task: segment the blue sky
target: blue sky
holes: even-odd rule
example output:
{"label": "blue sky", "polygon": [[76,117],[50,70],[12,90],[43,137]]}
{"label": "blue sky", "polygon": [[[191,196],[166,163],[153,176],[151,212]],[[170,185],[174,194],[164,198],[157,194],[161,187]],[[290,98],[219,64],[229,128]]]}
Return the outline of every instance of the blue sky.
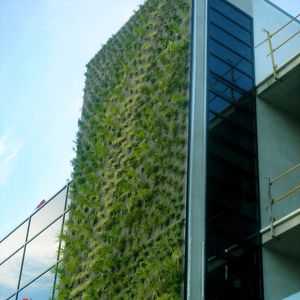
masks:
{"label": "blue sky", "polygon": [[[65,184],[71,173],[70,162],[74,155],[73,148],[82,101],[84,82],[85,65],[95,54],[113,33],[119,29],[144,0],[0,0],[0,238],[29,215],[42,199],[48,199]],[[300,11],[299,0],[274,0],[275,3],[294,15]]]}
{"label": "blue sky", "polygon": [[112,34],[120,28],[144,0],[39,0],[0,0],[0,237],[28,216],[43,198],[48,199],[65,184],[70,175],[71,169],[70,162],[74,155],[73,148],[83,96],[85,66]]}
{"label": "blue sky", "polygon": [[293,16],[295,16],[299,14],[300,12],[300,1],[298,0],[269,0]]}

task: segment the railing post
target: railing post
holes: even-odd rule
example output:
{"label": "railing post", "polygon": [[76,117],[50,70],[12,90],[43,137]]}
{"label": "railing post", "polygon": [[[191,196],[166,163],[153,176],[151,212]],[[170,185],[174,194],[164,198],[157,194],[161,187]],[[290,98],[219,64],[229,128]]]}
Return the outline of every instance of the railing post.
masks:
{"label": "railing post", "polygon": [[273,73],[275,81],[276,80],[278,80],[277,66],[275,62],[274,50],[272,46],[272,36],[269,31],[268,31],[264,29],[264,31],[265,31],[267,35],[267,39],[270,53],[272,64]]}
{"label": "railing post", "polygon": [[272,187],[272,183],[270,177],[268,177],[268,197],[269,205],[270,221],[271,237],[274,238],[275,238],[274,229],[274,224],[273,207],[273,203],[271,187]]}

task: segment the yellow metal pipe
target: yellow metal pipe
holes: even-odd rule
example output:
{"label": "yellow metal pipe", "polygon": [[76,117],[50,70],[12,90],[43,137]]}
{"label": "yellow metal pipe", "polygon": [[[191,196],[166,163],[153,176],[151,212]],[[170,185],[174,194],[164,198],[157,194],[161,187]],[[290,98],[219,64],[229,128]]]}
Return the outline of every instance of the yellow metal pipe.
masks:
{"label": "yellow metal pipe", "polygon": [[274,51],[272,46],[272,42],[270,32],[266,30],[264,31],[267,33],[267,37],[269,49],[270,53],[268,54],[271,55],[272,65],[272,66],[274,77],[276,80],[278,77],[277,70],[277,66],[275,62]]}
{"label": "yellow metal pipe", "polygon": [[282,30],[283,29],[292,22],[297,19],[300,15],[300,13],[298,14],[293,18],[290,20],[284,25],[277,30],[273,33],[271,34],[271,38],[272,37]]}
{"label": "yellow metal pipe", "polygon": [[[273,53],[274,52],[276,51],[292,39],[297,35],[300,33],[300,30],[299,30],[296,32],[285,41],[283,42],[279,45],[273,49]],[[267,56],[271,55],[271,54],[270,52]]]}
{"label": "yellow metal pipe", "polygon": [[[296,20],[300,15],[300,13],[298,14],[293,18],[290,20],[285,24],[281,27],[271,34],[270,33],[270,38],[271,38],[287,26],[292,22]],[[268,41],[268,37],[261,42],[254,47],[256,48],[260,46],[266,42]]]}
{"label": "yellow metal pipe", "polygon": [[290,169],[283,173],[277,177],[272,181],[270,182],[270,186],[271,185],[280,180],[286,176],[290,173],[294,171],[295,170],[300,167],[300,163]]}
{"label": "yellow metal pipe", "polygon": [[298,185],[297,185],[292,189],[277,199],[275,200],[273,200],[273,204],[277,204],[279,202],[283,200],[295,192],[300,189],[300,184]]}

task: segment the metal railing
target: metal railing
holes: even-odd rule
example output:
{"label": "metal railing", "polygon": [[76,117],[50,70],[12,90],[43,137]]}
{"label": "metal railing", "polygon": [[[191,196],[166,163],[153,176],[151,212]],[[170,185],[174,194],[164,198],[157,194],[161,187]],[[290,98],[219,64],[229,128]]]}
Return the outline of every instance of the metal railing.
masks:
{"label": "metal railing", "polygon": [[278,74],[278,67],[275,60],[275,52],[290,41],[291,40],[300,33],[300,29],[291,35],[278,45],[274,47],[273,48],[273,43],[272,38],[275,36],[284,29],[290,24],[295,21],[297,22],[300,15],[300,13],[293,18],[289,20],[289,21],[274,32],[272,33],[265,29],[263,29],[264,33],[265,31],[267,36],[262,42],[258,43],[255,47],[256,48],[262,45],[267,42],[268,42],[269,53],[268,53],[266,57],[270,56],[271,58],[273,73],[273,75],[276,80],[279,79]]}
{"label": "metal railing", "polygon": [[[276,237],[274,233],[274,225],[275,219],[273,211],[274,205],[276,205],[280,202],[286,199],[295,193],[299,190],[300,190],[300,179],[299,182],[295,186],[283,194],[282,194],[274,199],[272,195],[272,189],[275,184],[277,184],[289,175],[295,172],[299,169],[300,169],[300,163],[286,171],[281,174],[274,179],[268,178],[268,193],[269,205],[266,207],[269,209],[270,217],[270,226],[272,239]],[[300,204],[299,202],[299,206],[300,208]]]}
{"label": "metal railing", "polygon": [[[18,300],[19,293],[29,286],[37,280],[42,276],[51,270],[54,270],[53,287],[51,293],[52,294],[51,299],[54,299],[55,293],[55,289],[57,282],[57,272],[59,263],[62,261],[61,254],[61,245],[62,247],[60,236],[62,235],[64,227],[66,215],[69,210],[68,205],[69,193],[69,189],[71,182],[69,182],[43,205],[39,208],[27,218],[17,227],[7,235],[0,241],[0,246],[4,243],[10,238],[12,238],[14,233],[17,233],[17,230],[21,228],[22,225],[26,225],[25,242],[19,246],[15,247],[15,249],[4,259],[0,259],[0,270],[3,265],[12,258],[20,251],[22,251],[21,262],[18,274],[18,278],[17,285],[15,291],[11,294],[6,296],[5,300],[12,299]],[[60,220],[62,220],[61,225],[59,232],[59,236],[57,254],[55,263],[41,271],[39,274],[26,283],[21,285],[24,266],[24,262],[26,258],[26,249],[28,245],[54,224]],[[49,223],[47,224],[40,230],[32,236],[29,235],[31,228],[32,218],[48,207],[51,202],[65,192],[62,209],[61,213],[53,219],[49,220]]]}

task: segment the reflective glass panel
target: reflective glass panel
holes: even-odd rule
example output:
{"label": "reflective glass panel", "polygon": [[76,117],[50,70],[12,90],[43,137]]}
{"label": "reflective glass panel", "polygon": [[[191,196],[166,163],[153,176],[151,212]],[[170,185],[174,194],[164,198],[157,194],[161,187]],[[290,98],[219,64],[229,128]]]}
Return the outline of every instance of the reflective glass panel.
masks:
{"label": "reflective glass panel", "polygon": [[28,286],[23,290],[19,293],[18,299],[21,300],[25,298],[31,299],[33,300],[37,299],[38,300],[44,300],[51,299],[54,280],[54,271],[55,269],[53,268]]}
{"label": "reflective glass panel", "polygon": [[211,11],[211,20],[216,24],[219,26],[222,26],[222,28],[226,28],[227,32],[233,35],[237,38],[251,46],[252,41],[252,37],[250,32],[244,29],[232,20],[231,20],[220,13],[217,10],[213,9]]}
{"label": "reflective glass panel", "polygon": [[23,252],[23,249],[17,252],[17,253],[4,263],[5,264],[0,265],[0,299],[5,299],[7,298],[17,290],[18,281]]}
{"label": "reflective glass panel", "polygon": [[29,239],[30,239],[34,236],[63,213],[65,204],[66,197],[66,193],[67,189],[66,188],[59,193],[51,200],[44,205],[36,214],[32,216],[31,221],[29,235]]}
{"label": "reflective glass panel", "polygon": [[213,55],[211,55],[210,59],[210,63],[211,71],[220,76],[224,79],[234,84],[238,87],[246,91],[250,91],[253,87],[253,80],[248,76],[242,73],[235,68],[235,66],[225,62],[219,58]]}
{"label": "reflective glass panel", "polygon": [[47,269],[56,263],[57,258],[58,242],[59,242],[58,238],[61,230],[62,218],[57,221],[33,240],[27,245],[25,258],[23,270],[22,275],[21,286],[25,285]]}
{"label": "reflective glass panel", "polygon": [[233,105],[231,103],[217,96],[213,96],[210,101],[209,104],[209,109],[215,112],[220,113],[228,108]]}
{"label": "reflective glass panel", "polygon": [[253,66],[251,62],[224,45],[213,39],[211,39],[211,46],[210,51],[215,54],[219,57],[226,61],[228,61],[238,69],[250,76],[253,76]]}
{"label": "reflective glass panel", "polygon": [[210,31],[211,37],[223,44],[230,49],[231,49],[236,52],[245,57],[248,59],[252,59],[252,51],[251,47],[248,46],[235,38],[231,35],[227,33],[223,30],[217,26],[213,24],[210,24]]}
{"label": "reflective glass panel", "polygon": [[239,26],[244,28],[249,31],[252,31],[252,22],[250,18],[238,9],[235,7],[234,9],[228,2],[217,0],[210,0],[211,7],[215,10],[218,11],[238,24]]}
{"label": "reflective glass panel", "polygon": [[205,300],[218,300],[229,299],[234,300],[261,299],[262,295],[260,287],[260,239],[259,209],[256,148],[255,103],[253,72],[252,19],[226,0],[209,0],[208,47],[208,92],[207,102],[208,110],[207,139],[206,232],[206,257]]}
{"label": "reflective glass panel", "polygon": [[4,240],[0,243],[0,263],[15,251],[21,247],[25,242],[27,229],[28,227],[28,221],[27,221],[23,224],[17,229],[12,233]]}
{"label": "reflective glass panel", "polygon": [[[241,127],[237,127],[233,124],[222,118],[220,116],[214,115],[214,120],[209,122],[209,129],[211,129],[211,131],[210,135],[214,135],[219,137],[222,141],[227,141],[236,146],[234,147],[238,146],[248,151],[254,151],[254,147],[250,140],[249,139],[250,135],[245,132],[241,135]],[[219,128],[222,127],[217,125],[221,124],[223,128]]]}
{"label": "reflective glass panel", "polygon": [[223,79],[216,76],[212,74],[209,81],[211,91],[214,91],[214,93],[218,94],[225,98],[233,101],[237,101],[241,100],[245,98],[241,91],[239,91],[237,87],[235,87],[228,82],[225,82]]}
{"label": "reflective glass panel", "polygon": [[212,138],[210,141],[210,145],[211,153],[219,157],[226,157],[226,160],[230,163],[231,163],[247,172],[251,172],[253,167],[252,161],[252,157],[250,156],[237,151],[230,145],[222,143],[221,142],[217,140]]}

